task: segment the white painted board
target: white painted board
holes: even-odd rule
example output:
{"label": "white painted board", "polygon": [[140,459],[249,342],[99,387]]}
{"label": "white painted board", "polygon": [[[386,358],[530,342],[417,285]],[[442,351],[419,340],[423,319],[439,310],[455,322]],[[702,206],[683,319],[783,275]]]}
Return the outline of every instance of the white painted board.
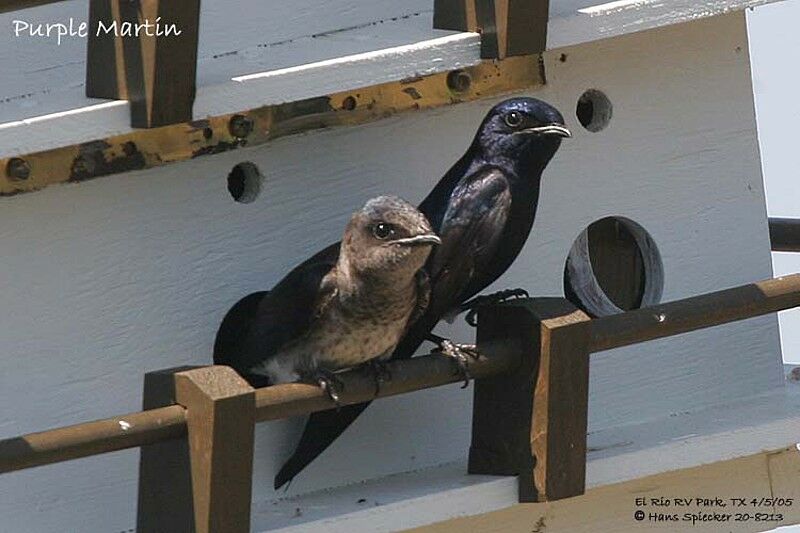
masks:
{"label": "white painted board", "polygon": [[[253,100],[249,91],[240,96],[230,79],[243,75],[268,71],[421,42],[453,34],[453,32],[432,29],[433,0],[302,0],[290,2],[256,0],[206,0],[202,3],[198,71],[198,99],[194,115],[200,119],[210,113],[238,111],[267,103],[276,95],[268,91],[263,100]],[[50,38],[31,35],[13,21],[27,22],[34,30],[42,24],[79,24],[87,20],[88,0],[71,0],[64,2],[0,15],[0,124],[95,105],[103,101],[84,97],[86,38],[66,37],[59,42],[54,31]],[[593,0],[552,0],[547,48],[554,49],[715,15],[769,2],[773,0],[631,0],[608,2]],[[52,131],[74,131],[75,139],[70,144],[130,130],[126,112],[115,107],[97,119],[54,125]],[[440,55],[420,55],[413,61],[397,60],[408,70],[400,78],[439,69],[453,68],[479,60],[476,34],[470,47],[456,48]],[[350,79],[335,70],[328,71],[327,84],[317,79],[292,84],[296,93],[311,89],[316,96],[327,93],[332,82],[339,91],[378,81],[388,70],[380,63]],[[0,131],[0,156],[9,153],[23,153],[13,134],[5,138]],[[213,98],[220,84],[228,99]],[[29,140],[23,138],[28,149],[35,149]]]}
{"label": "white painted board", "polygon": [[[3,316],[0,326],[0,405],[0,438],[137,410],[143,372],[180,365],[208,363],[215,329],[228,307],[247,292],[268,288],[293,265],[338,237],[349,214],[371,196],[393,192],[418,202],[463,150],[492,101],[482,101],[389,119],[371,124],[280,139],[268,145],[0,200],[0,288]],[[558,51],[546,58],[549,85],[534,93],[561,108],[574,132],[546,173],[535,231],[519,260],[494,288],[523,286],[536,296],[561,295],[563,264],[573,240],[591,221],[612,214],[628,216],[649,230],[662,252],[666,276],[664,300],[672,300],[772,276],[743,16],[739,13]],[[590,432],[607,431],[746,398],[782,386],[776,318],[763,318],[598,355],[591,368]],[[382,401],[372,407],[287,493],[294,494],[464,459],[468,445],[472,393],[453,386]],[[126,452],[0,476],[0,514],[9,532],[128,531],[135,523],[136,452]],[[272,476],[292,447],[302,420],[259,425],[253,494],[257,503],[273,500]],[[605,131],[590,134],[578,125],[573,112],[578,96],[590,86],[606,92],[614,106],[614,119]],[[249,205],[234,204],[226,190],[226,174],[241,160],[256,161],[268,178],[261,197]],[[473,331],[463,325],[440,330],[462,340],[472,339]]]}
{"label": "white painted board", "polygon": [[[753,80],[756,99],[759,133],[768,209],[771,216],[794,218],[800,218],[800,189],[796,151],[795,128],[800,118],[800,109],[794,103],[796,99],[797,71],[791,68],[785,68],[786,60],[796,63],[800,57],[800,35],[794,26],[800,15],[800,1],[792,0],[758,8],[748,14],[748,26],[751,42],[751,56],[753,64]],[[800,365],[800,310],[791,310],[781,314],[781,335],[785,361]],[[775,270],[778,275],[800,272],[800,254],[774,253],[773,260]]]}

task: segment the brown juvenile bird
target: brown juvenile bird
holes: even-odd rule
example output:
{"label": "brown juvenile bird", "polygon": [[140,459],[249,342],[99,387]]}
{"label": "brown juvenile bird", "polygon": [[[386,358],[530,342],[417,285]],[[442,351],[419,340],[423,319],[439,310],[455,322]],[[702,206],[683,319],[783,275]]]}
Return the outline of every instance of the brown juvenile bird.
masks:
{"label": "brown juvenile bird", "polygon": [[320,384],[336,402],[341,385],[334,375],[336,371],[389,357],[410,324],[427,307],[429,295],[427,276],[421,271],[434,245],[441,243],[425,216],[409,203],[397,197],[382,196],[368,201],[361,210],[353,214],[346,228],[338,258],[314,257],[295,268],[270,291],[251,294],[240,301],[228,312],[221,325],[215,342],[214,363],[232,366],[255,387],[301,380]]}

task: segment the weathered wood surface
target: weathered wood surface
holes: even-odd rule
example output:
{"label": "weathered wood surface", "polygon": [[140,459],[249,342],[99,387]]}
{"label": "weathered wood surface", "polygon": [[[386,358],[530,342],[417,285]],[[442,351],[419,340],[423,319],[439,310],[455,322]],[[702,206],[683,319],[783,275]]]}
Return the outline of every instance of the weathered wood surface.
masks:
{"label": "weathered wood surface", "polygon": [[[200,0],[91,0],[89,23],[90,29],[87,56],[86,93],[88,97],[101,98],[126,99],[130,102],[131,126],[138,128],[149,128],[191,121],[196,89],[197,56],[200,15]],[[138,37],[120,35],[125,24],[135,26],[142,23],[152,24],[150,29],[141,31]],[[116,24],[116,33],[100,32],[100,22],[106,29]]]}
{"label": "weathered wood surface", "polygon": [[537,330],[540,358],[533,402],[533,415],[530,438],[534,461],[532,472],[524,472],[520,478],[519,494],[521,502],[552,501],[581,495],[585,492],[589,382],[590,318],[567,302],[555,300],[539,307],[534,301],[532,308],[540,326]]}
{"label": "weathered wood surface", "polygon": [[[186,434],[187,410],[178,405],[157,406],[172,403],[164,398],[173,398],[183,406],[181,397],[165,379],[172,379],[173,370],[150,373],[146,378],[145,411],[98,421],[37,433],[0,441],[0,474],[6,472],[129,448],[147,445],[181,437]],[[343,373],[340,377],[345,387],[340,398],[342,406],[458,382],[462,380],[452,360],[439,354],[414,358],[409,361],[396,361],[388,364],[388,368],[393,378],[376,391],[375,377],[370,372],[358,370]],[[317,385],[297,384],[286,384],[259,389],[254,392],[255,419],[260,422],[281,419],[336,407],[335,403]],[[519,353],[506,353],[498,357],[477,359],[471,363],[472,377],[486,377],[512,368],[519,359]],[[187,377],[178,375],[176,379],[189,389],[187,399],[198,401],[186,383]],[[221,372],[215,367],[203,367],[209,370],[198,369],[191,375],[208,372],[215,376]],[[195,422],[206,418],[213,420],[213,412],[198,413]],[[164,447],[154,447],[158,454],[163,453]],[[205,404],[199,402],[200,411],[207,410]]]}
{"label": "weathered wood surface", "polygon": [[[187,409],[187,423],[195,529],[196,533],[248,533],[250,529],[255,416],[255,402],[254,389],[230,367],[212,366],[182,372],[175,375],[175,389],[176,401]],[[162,505],[169,506],[170,502],[162,502]]]}
{"label": "weathered wood surface", "polygon": [[434,4],[434,28],[481,33],[481,58],[503,58],[511,56],[540,53],[546,49],[549,12],[549,0],[436,0]]}
{"label": "weathered wood surface", "polygon": [[0,473],[4,473],[114,451],[136,447],[184,436],[186,431],[185,418],[185,410],[177,405],[144,412],[137,412],[108,419],[25,435],[0,441]]}
{"label": "weathered wood surface", "polygon": [[[477,378],[493,377],[536,357],[523,353],[538,346],[544,358],[534,364],[526,363],[526,370],[511,377],[528,383],[531,389],[521,395],[534,393],[529,371],[538,373],[532,425],[547,428],[557,421],[568,421],[568,426],[534,435],[534,450],[541,450],[540,457],[549,454],[555,442],[573,442],[575,435],[585,433],[588,383],[588,351],[600,351],[731,322],[800,306],[800,273],[590,321],[584,314],[562,300],[534,299],[522,314],[514,305],[499,308],[486,315],[487,331],[482,341],[493,352],[491,357],[480,357],[471,364],[471,374]],[[186,417],[179,406],[170,406],[100,421],[0,441],[0,473],[157,442],[182,435]],[[389,369],[394,378],[376,392],[373,375],[357,370],[342,374],[344,389],[340,399],[343,405],[429,388],[460,381],[451,361],[439,354],[389,363]],[[336,406],[318,386],[304,384],[287,384],[254,391],[254,420],[267,421],[328,409]],[[476,389],[478,414],[484,409],[481,405],[488,391],[499,392],[503,390],[520,401],[520,389],[497,377]],[[499,423],[494,416],[477,414],[477,419],[492,425]],[[559,470],[575,461],[555,459],[554,467]],[[508,347],[496,348],[500,338],[511,339]],[[516,432],[520,424],[509,422],[500,425]],[[532,316],[541,324],[540,330],[530,322]],[[186,383],[187,376],[178,376],[178,383]],[[569,446],[580,451],[580,443]],[[194,402],[195,393],[186,392]],[[516,468],[505,466],[499,469],[512,470]],[[214,366],[202,372],[214,372]],[[521,339],[528,341],[527,349]]]}
{"label": "weathered wood surface", "polygon": [[591,325],[592,335],[591,350],[595,352],[611,349],[724,324],[800,306],[800,273],[711,293],[692,297],[682,300],[640,309],[623,314],[604,317],[594,320]]}
{"label": "weathered wood surface", "polygon": [[469,473],[496,475],[519,475],[519,501],[549,501],[576,496],[585,492],[585,478],[589,372],[589,317],[563,299],[540,298],[488,310],[480,315],[478,341],[479,349],[489,357],[515,351],[521,354],[520,366],[512,371],[476,381],[473,408],[472,440],[469,458]]}
{"label": "weathered wood surface", "polygon": [[[6,169],[5,176],[0,176],[0,196],[35,191],[57,183],[80,182],[103,176],[144,169],[268,142],[285,136],[334,126],[363,124],[404,112],[434,108],[534,87],[544,82],[536,57],[516,57],[500,63],[486,61],[475,66],[455,70],[457,79],[446,72],[423,77],[385,83],[348,91],[197,120],[192,122],[133,132],[113,137],[0,160],[0,169]],[[144,100],[134,95],[133,115],[147,120],[137,124],[146,127],[160,125],[178,119],[178,115],[169,115],[167,122],[157,117],[157,109],[148,107],[145,113],[141,105],[151,106],[154,97],[159,107],[180,110],[169,95],[154,93],[155,89],[148,88]],[[128,81],[128,91],[138,91],[144,86],[142,80]],[[24,180],[9,169],[17,165],[27,166]],[[249,125],[245,129],[231,127],[235,121],[245,122]],[[96,68],[97,75],[109,73]]]}

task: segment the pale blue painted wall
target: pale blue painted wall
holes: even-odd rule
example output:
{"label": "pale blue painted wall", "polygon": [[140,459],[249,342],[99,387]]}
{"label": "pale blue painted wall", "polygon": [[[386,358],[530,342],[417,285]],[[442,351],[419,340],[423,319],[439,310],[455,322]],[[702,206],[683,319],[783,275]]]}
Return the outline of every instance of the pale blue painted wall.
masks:
{"label": "pale blue painted wall", "polygon": [[[786,1],[757,8],[749,13],[750,42],[760,141],[769,216],[800,217],[800,33],[797,29],[800,18],[800,0]],[[780,314],[784,360],[788,363],[800,363],[800,309]],[[800,254],[773,254],[775,275],[800,272]]]}
{"label": "pale blue painted wall", "polygon": [[[800,72],[800,34],[797,30],[797,24],[800,19],[800,0],[788,0],[779,3],[761,7],[750,12],[749,23],[753,77],[764,175],[769,216],[800,217],[800,150],[800,135],[797,130],[800,125]],[[800,363],[800,309],[781,313],[780,318],[784,360],[788,363]],[[777,253],[772,256],[776,276],[800,271],[800,254]],[[769,533],[800,533],[800,525],[777,528]]]}

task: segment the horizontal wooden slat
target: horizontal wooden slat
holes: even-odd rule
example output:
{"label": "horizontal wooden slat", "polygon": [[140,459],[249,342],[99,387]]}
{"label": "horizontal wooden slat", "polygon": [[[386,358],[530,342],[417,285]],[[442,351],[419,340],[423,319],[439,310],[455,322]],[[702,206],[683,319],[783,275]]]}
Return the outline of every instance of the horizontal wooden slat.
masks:
{"label": "horizontal wooden slat", "polygon": [[773,251],[786,252],[800,252],[800,219],[778,218],[769,218],[769,225],[770,237]]}
{"label": "horizontal wooden slat", "polygon": [[800,273],[788,276],[767,280],[729,289],[593,320],[591,324],[592,334],[591,352],[602,351],[724,324],[800,306]]}
{"label": "horizontal wooden slat", "polygon": [[126,415],[42,432],[34,433],[0,441],[0,473],[8,472],[135,447],[181,437],[186,434],[186,410],[180,406],[175,405]]}
{"label": "horizontal wooden slat", "polygon": [[538,55],[509,58],[503,61],[485,61],[474,66],[425,76],[380,84],[303,100],[261,107],[239,113],[214,116],[191,122],[135,131],[89,142],[0,159],[0,197],[38,190],[56,183],[79,182],[103,176],[148,168],[265,143],[284,136],[335,126],[363,124],[408,111],[427,109],[509,93],[543,84]]}
{"label": "horizontal wooden slat", "polygon": [[61,2],[65,0],[0,0],[0,14],[10,12],[16,11],[33,7],[55,3]]}

